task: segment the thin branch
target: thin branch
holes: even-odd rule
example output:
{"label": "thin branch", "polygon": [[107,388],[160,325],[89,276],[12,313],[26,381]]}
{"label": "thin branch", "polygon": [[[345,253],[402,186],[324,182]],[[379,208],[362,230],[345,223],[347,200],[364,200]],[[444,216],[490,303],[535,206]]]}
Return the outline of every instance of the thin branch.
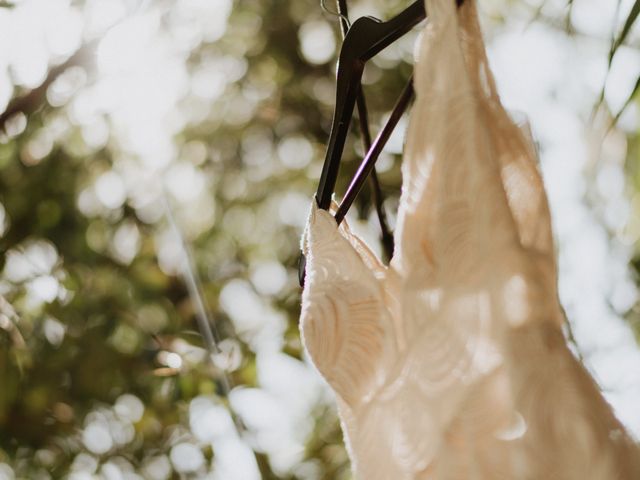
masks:
{"label": "thin branch", "polygon": [[[615,54],[620,45],[622,45],[626,39],[629,32],[640,14],[640,0],[636,0],[631,10],[619,35],[613,40],[609,55],[609,66],[611,66],[612,61]],[[616,13],[619,11],[620,5],[620,1],[618,4]]]}
{"label": "thin branch", "polygon": [[46,95],[48,87],[63,73],[73,66],[86,65],[91,65],[97,43],[95,40],[83,46],[64,62],[50,69],[45,79],[40,85],[21,96],[13,99],[9,104],[4,112],[0,114],[0,132],[4,132],[7,121],[16,114],[21,112],[28,115],[38,110],[46,101]]}

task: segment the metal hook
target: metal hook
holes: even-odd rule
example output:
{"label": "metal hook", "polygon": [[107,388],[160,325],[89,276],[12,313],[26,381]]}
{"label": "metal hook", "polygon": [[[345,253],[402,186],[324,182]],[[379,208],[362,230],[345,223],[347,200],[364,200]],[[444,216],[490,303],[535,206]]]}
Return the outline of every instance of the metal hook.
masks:
{"label": "metal hook", "polygon": [[351,25],[351,24],[349,20],[346,16],[339,12],[334,12],[327,8],[325,4],[326,0],[320,0],[320,5],[322,10],[329,14],[333,16],[338,17],[343,20],[346,24],[349,29]]}

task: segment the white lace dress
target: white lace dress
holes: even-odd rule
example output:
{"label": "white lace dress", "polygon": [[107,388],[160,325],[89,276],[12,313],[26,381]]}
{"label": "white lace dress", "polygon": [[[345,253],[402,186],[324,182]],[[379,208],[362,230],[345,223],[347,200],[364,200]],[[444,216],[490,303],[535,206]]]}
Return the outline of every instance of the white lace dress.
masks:
{"label": "white lace dress", "polygon": [[416,99],[411,115],[403,164],[403,186],[395,236],[396,250],[388,268],[344,224],[338,228],[333,217],[313,204],[302,243],[307,263],[300,324],[305,346],[315,366],[335,391],[346,442],[356,478],[364,480],[442,479],[481,480],[639,480],[640,468],[637,448],[612,413],[593,380],[568,349],[562,330],[564,319],[557,292],[557,274],[547,201],[530,136],[512,122],[500,104],[486,58],[473,0],[466,0],[458,11],[453,0],[425,0],[429,17],[415,68]]}

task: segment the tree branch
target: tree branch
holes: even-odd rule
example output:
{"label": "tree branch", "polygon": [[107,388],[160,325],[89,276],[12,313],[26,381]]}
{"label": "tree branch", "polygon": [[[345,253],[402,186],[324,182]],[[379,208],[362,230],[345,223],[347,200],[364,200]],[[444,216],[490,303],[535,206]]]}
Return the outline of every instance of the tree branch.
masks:
{"label": "tree branch", "polygon": [[71,67],[81,65],[91,65],[97,43],[93,41],[81,47],[70,57],[64,62],[52,68],[48,73],[46,78],[39,86],[33,89],[22,96],[13,99],[9,104],[4,112],[0,116],[0,132],[4,132],[6,123],[14,115],[21,112],[28,115],[36,111],[46,100],[46,93],[49,86],[63,73]]}

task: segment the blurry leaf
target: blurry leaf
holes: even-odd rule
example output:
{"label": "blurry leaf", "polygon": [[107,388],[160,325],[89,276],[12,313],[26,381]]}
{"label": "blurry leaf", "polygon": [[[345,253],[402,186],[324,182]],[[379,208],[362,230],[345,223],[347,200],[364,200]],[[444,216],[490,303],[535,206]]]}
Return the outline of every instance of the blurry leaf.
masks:
{"label": "blurry leaf", "polygon": [[640,13],[640,0],[636,0],[626,20],[622,30],[619,35],[617,39],[613,43],[610,51],[609,58],[609,65],[611,65],[612,59],[620,45],[624,42],[629,32],[635,21]]}
{"label": "blurry leaf", "polygon": [[175,375],[179,374],[179,369],[172,368],[166,367],[161,367],[153,370],[153,375],[161,377],[175,376]]}
{"label": "blurry leaf", "polygon": [[136,263],[130,268],[129,273],[133,281],[151,291],[159,291],[168,288],[170,285],[170,280],[156,264],[150,262],[145,259]]}
{"label": "blurry leaf", "polygon": [[25,409],[34,415],[39,415],[43,414],[48,406],[48,398],[50,394],[48,388],[45,386],[39,385],[30,389],[24,393],[22,400]]}
{"label": "blurry leaf", "polygon": [[127,355],[133,355],[137,350],[140,343],[139,333],[133,328],[125,324],[119,324],[109,339],[110,344],[121,353]]}
{"label": "blurry leaf", "polygon": [[199,384],[198,387],[198,391],[200,395],[206,395],[215,394],[216,392],[216,387],[215,383],[208,379],[201,379]]}

